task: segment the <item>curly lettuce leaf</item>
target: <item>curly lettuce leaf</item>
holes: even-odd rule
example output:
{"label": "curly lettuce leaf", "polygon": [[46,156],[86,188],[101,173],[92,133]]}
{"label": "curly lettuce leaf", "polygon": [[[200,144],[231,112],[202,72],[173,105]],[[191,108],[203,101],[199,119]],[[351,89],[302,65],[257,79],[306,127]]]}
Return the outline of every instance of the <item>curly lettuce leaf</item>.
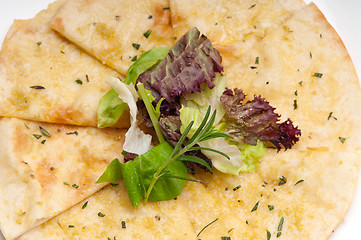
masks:
{"label": "curly lettuce leaf", "polygon": [[206,83],[210,89],[214,87],[213,81],[216,72],[222,72],[223,68],[221,64],[222,59],[219,53],[212,45],[210,41],[203,34],[202,36],[197,28],[193,28],[180,38],[180,39],[169,51],[168,55],[153,69],[145,72],[140,75],[138,81],[144,84],[144,87],[152,91],[152,95],[158,99],[163,98],[170,102],[174,101],[176,97],[183,96],[188,93],[191,93],[203,91],[201,85]]}
{"label": "curly lettuce leaf", "polygon": [[269,141],[274,144],[277,149],[280,150],[282,145],[285,149],[291,148],[299,139],[301,132],[297,127],[294,127],[292,122],[289,118],[285,123],[278,123],[280,116],[274,112],[275,109],[265,99],[260,96],[255,96],[253,100],[243,103],[245,96],[242,90],[238,89],[231,90],[227,89],[220,98],[223,103],[227,112],[225,118],[226,127],[225,132],[230,135],[236,140],[240,142],[245,142],[252,145],[256,145],[258,140],[265,141]]}

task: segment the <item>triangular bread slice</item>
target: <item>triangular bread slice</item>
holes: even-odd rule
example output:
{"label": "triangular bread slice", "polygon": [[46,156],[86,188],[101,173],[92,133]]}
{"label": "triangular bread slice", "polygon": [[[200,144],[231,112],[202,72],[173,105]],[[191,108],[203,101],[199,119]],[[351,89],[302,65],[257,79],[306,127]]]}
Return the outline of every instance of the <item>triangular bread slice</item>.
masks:
{"label": "triangular bread slice", "polygon": [[122,147],[125,130],[114,129],[100,130],[96,128],[34,122],[10,118],[0,118],[0,131],[2,135],[0,147],[0,176],[1,180],[0,187],[0,230],[6,239],[13,239],[34,227],[61,213],[105,186],[105,184],[96,184],[95,182],[114,158],[121,156]]}
{"label": "triangular bread slice", "polygon": [[[199,232],[212,221],[217,220],[199,234],[198,239],[205,239],[216,240],[228,235],[232,239],[246,240],[251,239],[267,239],[267,230],[271,235],[271,239],[276,239],[278,234],[281,239],[309,239],[319,240],[328,238],[344,216],[351,203],[356,186],[360,167],[359,157],[361,152],[327,152],[288,150],[280,154],[275,150],[269,150],[261,162],[257,171],[252,173],[245,173],[238,176],[227,175],[216,171],[212,174],[206,173],[196,174],[194,177],[206,183],[206,190],[213,198],[212,206],[206,208],[203,204],[209,200],[198,195],[199,188],[186,188],[187,192],[182,193],[181,198],[187,194],[187,214],[196,227],[196,231]],[[199,196],[195,200],[192,195]]]}
{"label": "triangular bread slice", "polygon": [[[60,0],[50,5],[48,9],[40,12],[35,18],[28,20],[16,20],[5,38],[0,55],[0,116],[13,117],[31,120],[58,123],[62,123],[89,126],[97,126],[97,107],[100,99],[111,87],[105,83],[106,75],[118,76],[120,75],[85,53],[51,29],[49,25],[58,9],[64,4],[65,0]],[[123,119],[119,121],[119,127],[127,127],[129,123],[129,114],[125,114]]]}
{"label": "triangular bread slice", "polygon": [[232,52],[240,56],[252,48],[253,45],[266,36],[276,28],[296,11],[307,5],[301,0],[245,0],[241,1],[225,0],[200,0],[196,1],[188,0],[170,0],[170,4],[172,19],[172,24],[175,36],[180,37],[190,29],[196,27],[205,35],[209,38],[218,50]]}
{"label": "triangular bread slice", "polygon": [[52,23],[53,28],[68,39],[101,61],[124,75],[132,63],[142,53],[156,47],[172,46],[174,41],[172,28],[170,24],[170,12],[168,0],[139,0],[135,2],[126,0],[69,0],[58,12]]}
{"label": "triangular bread slice", "polygon": [[116,186],[108,186],[72,208],[68,211],[64,213],[23,235],[19,240],[55,239],[125,239],[145,239],[150,240],[154,239],[177,240],[194,240],[196,237],[184,207],[178,200],[174,200],[159,202],[150,202],[145,205],[141,205],[136,208],[132,206],[128,198],[123,182]]}

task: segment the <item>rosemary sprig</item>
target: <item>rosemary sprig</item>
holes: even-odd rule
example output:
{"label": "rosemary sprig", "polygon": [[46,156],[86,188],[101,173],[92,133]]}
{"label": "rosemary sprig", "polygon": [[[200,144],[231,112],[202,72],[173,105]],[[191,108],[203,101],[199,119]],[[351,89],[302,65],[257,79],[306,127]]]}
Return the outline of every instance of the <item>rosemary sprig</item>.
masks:
{"label": "rosemary sprig", "polygon": [[163,171],[170,163],[176,160],[186,161],[190,161],[198,163],[210,169],[210,167],[207,162],[200,158],[192,156],[188,156],[182,155],[189,151],[197,150],[212,151],[220,154],[224,156],[229,159],[229,156],[221,152],[214,149],[206,148],[198,146],[194,146],[198,144],[197,143],[205,141],[210,139],[222,137],[229,138],[233,138],[227,134],[216,131],[213,126],[215,119],[216,113],[216,109],[210,117],[210,113],[211,109],[209,105],[206,114],[203,120],[198,128],[190,139],[184,144],[186,138],[194,123],[194,121],[190,122],[178,142],[174,148],[172,153],[168,159],[160,166],[153,176],[150,184],[146,192],[144,202],[145,204],[148,200],[152,190],[157,181],[164,175]]}

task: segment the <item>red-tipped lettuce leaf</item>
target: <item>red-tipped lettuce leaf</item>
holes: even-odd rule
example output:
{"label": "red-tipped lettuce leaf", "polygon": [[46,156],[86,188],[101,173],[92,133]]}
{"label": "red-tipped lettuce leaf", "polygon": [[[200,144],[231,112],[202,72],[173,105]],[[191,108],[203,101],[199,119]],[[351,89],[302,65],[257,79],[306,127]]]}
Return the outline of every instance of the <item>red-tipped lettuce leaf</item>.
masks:
{"label": "red-tipped lettuce leaf", "polygon": [[229,90],[231,89],[226,89],[221,98],[227,112],[225,117],[226,125],[225,133],[226,133],[234,137],[234,140],[251,144],[256,145],[258,139],[262,141],[270,141],[279,151],[282,146],[286,149],[291,148],[299,139],[301,132],[297,127],[294,127],[292,121],[289,119],[282,123],[278,123],[280,116],[274,112],[275,109],[265,99],[260,96],[255,96],[253,100],[243,103],[246,95],[239,89]]}
{"label": "red-tipped lettuce leaf", "polygon": [[223,68],[221,64],[222,59],[218,51],[214,48],[209,40],[203,34],[202,36],[197,28],[193,28],[183,36],[180,39],[170,50],[166,58],[159,63],[154,69],[144,72],[139,76],[138,81],[143,83],[146,89],[151,90],[152,94],[158,100],[162,97],[166,99],[169,102],[174,101],[176,97],[183,96],[188,93],[200,92],[202,91],[201,84],[206,83],[210,89],[215,86],[212,82],[215,76],[215,72],[222,72]]}

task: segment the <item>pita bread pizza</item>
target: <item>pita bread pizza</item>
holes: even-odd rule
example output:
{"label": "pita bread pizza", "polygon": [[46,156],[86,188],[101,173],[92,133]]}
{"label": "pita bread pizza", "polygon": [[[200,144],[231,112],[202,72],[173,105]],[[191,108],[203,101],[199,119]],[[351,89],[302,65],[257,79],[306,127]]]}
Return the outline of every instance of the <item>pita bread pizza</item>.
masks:
{"label": "pita bread pizza", "polygon": [[167,0],[57,0],[28,20],[15,20],[5,36],[0,53],[0,179],[0,230],[5,240],[74,239],[166,239],[173,240],[328,239],[343,219],[351,204],[359,177],[361,148],[361,89],[353,63],[341,39],[316,5],[298,0],[209,1]]}

